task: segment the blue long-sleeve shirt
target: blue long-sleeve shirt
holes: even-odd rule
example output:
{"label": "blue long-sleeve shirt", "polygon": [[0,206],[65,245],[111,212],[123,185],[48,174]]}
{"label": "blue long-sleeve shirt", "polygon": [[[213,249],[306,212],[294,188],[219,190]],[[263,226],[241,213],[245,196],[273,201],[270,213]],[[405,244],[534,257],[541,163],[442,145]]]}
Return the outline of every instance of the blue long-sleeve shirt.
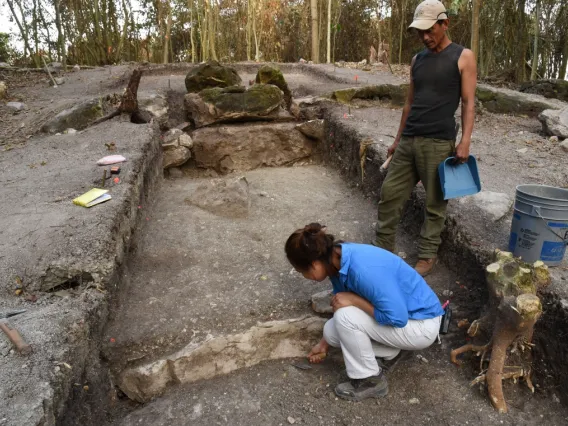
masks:
{"label": "blue long-sleeve shirt", "polygon": [[374,306],[374,317],[378,323],[401,328],[405,326],[409,319],[418,320],[428,319],[443,315],[444,312],[437,296],[420,275],[410,266],[399,257],[387,251],[374,246],[352,243],[342,243],[341,265],[338,276],[330,277],[334,294],[340,292],[352,292],[369,301]]}

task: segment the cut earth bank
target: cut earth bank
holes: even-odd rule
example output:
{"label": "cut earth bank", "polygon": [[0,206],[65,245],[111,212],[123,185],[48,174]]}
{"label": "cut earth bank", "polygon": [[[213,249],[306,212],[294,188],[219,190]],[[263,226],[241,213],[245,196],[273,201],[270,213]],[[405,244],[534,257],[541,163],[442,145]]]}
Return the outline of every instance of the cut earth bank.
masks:
{"label": "cut earth bank", "polygon": [[[299,356],[311,342],[306,338],[321,320],[308,318],[295,329],[278,330],[270,337],[252,328],[258,321],[285,320],[310,314],[306,301],[316,289],[290,273],[282,254],[282,242],[290,231],[314,219],[324,222],[342,238],[366,243],[372,236],[375,197],[383,177],[378,171],[399,119],[399,111],[386,101],[350,99],[352,106],[311,99],[301,106],[305,118],[326,117],[324,142],[310,142],[318,154],[295,159],[293,169],[238,170],[228,178],[230,186],[246,171],[247,220],[209,212],[190,198],[210,176],[230,170],[198,171],[191,162],[162,182],[156,178],[160,165],[159,132],[184,121],[180,100],[188,66],[149,69],[141,82],[140,95],[147,93],[154,110],[168,109],[154,125],[137,125],[118,120],[71,135],[33,137],[23,148],[6,152],[2,161],[2,178],[7,184],[3,216],[7,224],[1,262],[6,296],[21,286],[25,295],[40,297],[35,303],[11,295],[2,300],[2,309],[24,306],[30,311],[13,322],[36,349],[31,358],[20,358],[3,345],[2,388],[2,419],[7,424],[100,424],[111,416],[114,423],[179,424],[192,420],[197,424],[227,420],[234,424],[279,424],[290,420],[318,424],[320,420],[342,424],[357,420],[357,416],[388,413],[393,423],[407,421],[400,415],[414,405],[417,425],[433,418],[453,425],[469,415],[472,423],[518,422],[560,424],[566,417],[564,406],[555,400],[566,397],[563,341],[557,338],[558,330],[566,329],[565,264],[553,271],[554,281],[545,294],[545,314],[537,331],[536,382],[540,387],[534,399],[513,385],[507,389],[512,406],[509,416],[497,416],[477,389],[467,389],[472,372],[453,370],[447,362],[448,350],[461,344],[465,335],[455,327],[441,346],[424,353],[428,365],[416,360],[392,379],[392,396],[377,404],[347,405],[328,400],[325,386],[338,380],[339,371],[330,365],[306,375],[277,361],[185,388],[173,386],[178,381],[191,381],[195,365],[184,363],[197,345],[212,342],[225,370],[215,366],[201,378],[248,364],[245,359],[228,362],[235,345],[251,344],[255,333],[276,345],[249,362],[286,355]],[[494,247],[506,248],[511,199],[516,183],[534,182],[565,186],[567,179],[561,147],[541,135],[536,119],[498,115],[488,112],[481,115],[474,136],[475,153],[479,155],[484,188],[508,197],[501,214],[479,208],[484,202],[453,202],[441,254],[444,265],[430,282],[442,299],[452,291],[457,314],[476,318],[484,303],[483,269]],[[112,141],[128,159],[120,185],[112,189],[113,201],[87,211],[71,205],[70,200],[96,183],[100,176],[93,164]],[[319,96],[352,86],[354,71],[343,69],[335,76],[333,68],[281,65],[294,97]],[[139,380],[143,390],[155,397],[167,387],[167,395],[139,409],[116,399],[121,374],[161,364],[183,374],[155,375],[166,383]],[[413,243],[423,207],[419,188],[405,211],[399,250],[412,262],[415,251]],[[224,405],[229,413],[219,414],[212,409],[224,400],[226,391],[248,382],[254,385],[235,394]],[[443,389],[452,413],[429,398],[432,389]],[[258,65],[238,65],[242,81],[253,80]],[[381,74],[370,74],[368,84],[401,83]],[[365,179],[361,182],[360,144],[373,139],[364,156]],[[37,216],[22,229],[17,215]],[[282,390],[266,400],[269,388]],[[323,158],[327,167],[308,164]],[[9,164],[32,165],[15,171]],[[104,332],[110,298],[110,323]],[[440,407],[424,411],[420,404]],[[422,375],[424,383],[416,385],[416,377]],[[159,421],[167,406],[172,411]],[[252,412],[259,419],[248,423]],[[292,414],[292,407],[306,414]]]}

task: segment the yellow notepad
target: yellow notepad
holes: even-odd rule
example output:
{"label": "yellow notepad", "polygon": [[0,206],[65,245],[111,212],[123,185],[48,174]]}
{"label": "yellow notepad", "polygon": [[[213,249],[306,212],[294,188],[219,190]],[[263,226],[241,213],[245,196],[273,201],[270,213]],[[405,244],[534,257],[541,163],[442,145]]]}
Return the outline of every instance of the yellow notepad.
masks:
{"label": "yellow notepad", "polygon": [[97,204],[110,200],[111,198],[110,194],[108,194],[108,190],[98,189],[99,188],[94,188],[82,195],[73,200],[74,204],[85,207],[91,207]]}

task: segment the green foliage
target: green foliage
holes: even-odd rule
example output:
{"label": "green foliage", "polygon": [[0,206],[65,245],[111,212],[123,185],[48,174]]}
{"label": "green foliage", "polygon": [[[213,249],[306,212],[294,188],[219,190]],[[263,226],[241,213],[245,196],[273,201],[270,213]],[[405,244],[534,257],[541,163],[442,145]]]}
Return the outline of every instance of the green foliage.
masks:
{"label": "green foliage", "polygon": [[[11,47],[9,35],[0,33],[0,60],[30,64],[30,55],[37,60],[35,52],[43,50],[50,60],[61,60],[65,45],[68,62],[88,65],[116,63],[120,60],[162,62],[168,11],[172,10],[172,25],[169,39],[170,59],[175,61],[188,60],[198,62],[209,59],[209,32],[213,31],[216,56],[221,62],[233,62],[254,59],[257,45],[261,60],[267,62],[297,62],[300,58],[311,59],[311,23],[310,0],[137,0],[82,0],[35,3],[31,0],[18,0],[10,18],[21,23],[24,31],[18,30],[18,40],[28,39],[22,61]],[[537,57],[538,78],[565,78],[568,62],[568,1],[540,0],[540,17],[535,16],[536,0],[482,0],[479,19],[479,72],[482,77],[493,76],[499,80],[520,82],[530,76],[535,37],[539,37]],[[423,46],[414,33],[406,29],[420,0],[331,0],[331,60],[360,61],[368,57],[371,44],[378,50],[379,39],[388,43],[391,63],[398,61],[399,55],[402,63],[407,64]],[[472,28],[472,0],[446,0],[450,20],[451,40],[470,48]],[[320,31],[320,61],[326,58],[327,21],[327,0],[318,0],[318,24]],[[54,4],[61,4],[61,27],[65,40],[59,41],[55,20]],[[195,45],[195,58],[191,57],[191,27]],[[42,4],[36,15],[33,4]],[[126,28],[123,21],[126,15],[128,19]],[[254,35],[252,21],[257,29]]]}
{"label": "green foliage", "polygon": [[13,57],[14,57],[15,53],[13,49],[10,44],[10,38],[11,38],[10,34],[0,32],[0,62],[10,62]]}

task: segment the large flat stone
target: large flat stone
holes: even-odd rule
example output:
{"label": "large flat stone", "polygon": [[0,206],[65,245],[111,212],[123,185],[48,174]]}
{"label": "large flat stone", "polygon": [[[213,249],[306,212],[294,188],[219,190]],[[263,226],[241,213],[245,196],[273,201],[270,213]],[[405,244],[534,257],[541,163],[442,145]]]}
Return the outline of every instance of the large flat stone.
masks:
{"label": "large flat stone", "polygon": [[555,99],[549,99],[539,95],[524,93],[507,89],[494,87],[484,84],[478,84],[476,94],[478,99],[489,112],[519,115],[537,116],[543,111],[547,109],[560,109],[566,106],[566,104]]}
{"label": "large flat stone", "polygon": [[331,305],[331,300],[333,297],[333,293],[331,289],[316,293],[311,296],[311,306],[314,311],[318,313],[327,314],[333,313],[333,309]]}
{"label": "large flat stone", "polygon": [[565,102],[568,102],[568,81],[557,79],[551,79],[549,80],[539,80],[526,82],[521,85],[520,91],[526,93],[531,93],[541,95],[547,98],[551,98],[558,99]]}
{"label": "large flat stone", "polygon": [[91,100],[80,103],[68,109],[62,111],[46,123],[41,130],[46,133],[52,133],[63,132],[65,129],[72,128],[79,130],[86,128],[86,127],[97,119],[103,116],[103,112],[102,99],[96,98]]}
{"label": "large flat stone", "polygon": [[399,105],[403,105],[406,99],[409,85],[405,84],[398,85],[394,84],[382,84],[378,85],[371,85],[338,90],[333,93],[332,97],[341,103],[349,103],[354,99],[372,99],[389,100],[394,104]]}
{"label": "large flat stone", "polygon": [[191,204],[217,215],[236,218],[245,217],[248,215],[251,202],[249,192],[249,185],[245,176],[228,181],[221,179],[212,180],[199,185],[196,189],[185,201]]}
{"label": "large flat stone", "polygon": [[552,136],[557,136],[562,139],[568,138],[568,106],[560,110],[546,110],[541,113],[538,117],[542,124],[543,130],[547,135]]}
{"label": "large flat stone", "polygon": [[176,353],[148,364],[125,370],[118,379],[121,390],[132,399],[141,402],[146,402],[162,393],[170,383],[188,383],[211,378],[218,375],[227,374],[240,368],[254,366],[262,361],[305,356],[315,341],[320,338],[325,320],[317,317],[307,317],[295,319],[261,323],[243,333],[214,338],[210,336],[200,343],[191,343]]}
{"label": "large flat stone", "polygon": [[318,141],[322,141],[325,137],[324,126],[325,128],[324,119],[314,119],[316,120],[311,120],[298,125],[296,127],[300,132],[309,137]]}
{"label": "large flat stone", "polygon": [[269,121],[278,120],[283,99],[281,90],[277,87],[272,85],[257,84],[247,90],[243,87],[235,86],[224,88],[216,88],[206,89],[198,93],[190,93],[185,96],[184,103],[189,116],[198,128],[217,123],[264,120]]}
{"label": "large flat stone", "polygon": [[459,199],[460,204],[477,208],[489,216],[493,221],[497,221],[506,216],[510,212],[514,200],[508,194],[489,191],[483,191],[472,196],[464,197]]}
{"label": "large flat stone", "polygon": [[313,152],[315,143],[295,128],[295,123],[275,123],[271,124],[256,124],[236,126],[227,126],[198,129],[193,134],[195,160],[198,167],[214,169],[218,172],[225,173],[250,170],[264,166],[279,166],[288,165],[310,156]]}

